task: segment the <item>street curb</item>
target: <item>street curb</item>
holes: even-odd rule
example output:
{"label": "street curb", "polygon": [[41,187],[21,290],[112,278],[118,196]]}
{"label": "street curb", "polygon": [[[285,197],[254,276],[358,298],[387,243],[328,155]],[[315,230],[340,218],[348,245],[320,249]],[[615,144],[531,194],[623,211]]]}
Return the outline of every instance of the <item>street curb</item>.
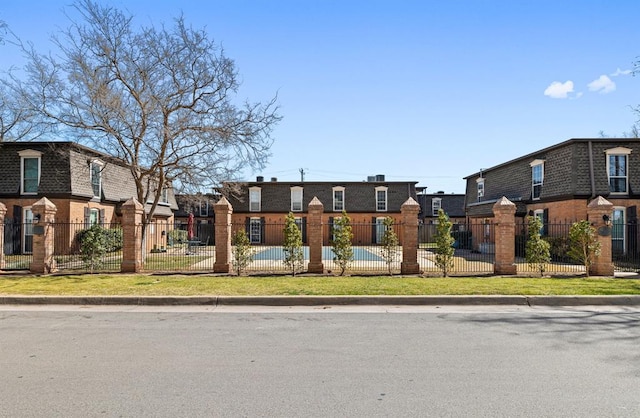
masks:
{"label": "street curb", "polygon": [[487,305],[554,306],[586,306],[590,305],[607,306],[640,306],[640,295],[588,296],[517,296],[485,295],[439,296],[434,296],[0,296],[0,305],[125,305],[174,306],[196,305],[227,306],[308,306],[331,305],[409,305],[413,306],[462,305]]}

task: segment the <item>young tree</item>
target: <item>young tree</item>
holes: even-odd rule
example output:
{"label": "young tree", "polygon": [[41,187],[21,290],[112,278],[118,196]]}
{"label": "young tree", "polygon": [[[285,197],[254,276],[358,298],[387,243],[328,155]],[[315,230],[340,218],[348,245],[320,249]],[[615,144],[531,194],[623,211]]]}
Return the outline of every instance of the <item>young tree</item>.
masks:
{"label": "young tree", "polygon": [[438,223],[436,227],[436,233],[435,237],[436,243],[436,250],[435,265],[441,270],[444,277],[447,277],[449,273],[453,270],[454,264],[454,256],[455,250],[454,246],[455,240],[451,234],[452,223],[451,223],[447,214],[441,209],[438,210]]}
{"label": "young tree", "polygon": [[597,239],[596,230],[586,219],[572,224],[569,232],[570,246],[568,254],[573,260],[584,265],[587,277],[589,274],[590,268],[594,260],[594,257],[600,254],[601,246]]}
{"label": "young tree", "polygon": [[392,275],[392,264],[396,261],[399,251],[399,239],[393,227],[394,219],[389,216],[383,220],[384,233],[381,240],[381,254],[383,259],[387,265],[389,274]]}
{"label": "young tree", "polygon": [[253,260],[253,249],[251,246],[250,241],[245,231],[242,229],[236,232],[232,237],[233,255],[233,264],[238,276],[240,276],[244,270]]}
{"label": "young tree", "polygon": [[332,230],[333,239],[331,241],[332,252],[334,253],[333,261],[337,264],[340,269],[340,275],[343,276],[348,266],[354,257],[352,245],[353,234],[349,215],[343,210],[341,217],[334,219]]}
{"label": "young tree", "polygon": [[203,29],[194,29],[180,16],[170,25],[134,25],[133,16],[112,6],[93,0],[78,0],[72,5],[80,18],[70,18],[69,26],[52,39],[57,50],[48,54],[39,54],[29,43],[21,45],[27,59],[24,76],[13,78],[15,89],[28,99],[28,109],[66,129],[66,134],[96,149],[124,160],[128,165],[135,180],[138,201],[150,206],[143,216],[143,240],[164,189],[174,182],[184,192],[211,188],[221,180],[229,180],[247,167],[256,168],[264,166],[272,142],[271,131],[280,119],[275,98],[265,104],[247,102],[239,106],[236,94],[240,84],[235,64]]}
{"label": "young tree", "polygon": [[528,226],[528,238],[525,251],[525,257],[528,264],[539,272],[541,277],[544,275],[546,264],[550,262],[551,258],[550,251],[550,244],[541,237],[540,231],[542,227],[542,222],[538,217],[532,216],[527,216]]}
{"label": "young tree", "polygon": [[284,263],[291,271],[293,276],[295,276],[296,272],[302,269],[304,262],[304,257],[302,245],[302,234],[300,229],[296,223],[294,215],[290,212],[287,216],[285,220],[283,248],[284,256]]}

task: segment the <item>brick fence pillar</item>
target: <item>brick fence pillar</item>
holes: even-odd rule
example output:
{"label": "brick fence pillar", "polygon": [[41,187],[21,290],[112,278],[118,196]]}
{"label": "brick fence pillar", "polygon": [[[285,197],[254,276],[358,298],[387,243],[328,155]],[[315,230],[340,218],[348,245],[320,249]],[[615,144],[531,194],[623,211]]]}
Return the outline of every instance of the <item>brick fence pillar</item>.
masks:
{"label": "brick fence pillar", "polygon": [[612,249],[611,230],[610,226],[613,207],[613,204],[602,197],[599,196],[587,205],[587,211],[588,219],[592,225],[596,228],[597,234],[597,239],[600,244],[601,249],[599,255],[595,255],[593,262],[587,275],[600,276],[614,276],[614,267],[612,261]]}
{"label": "brick fence pillar", "polygon": [[214,272],[225,273],[229,273],[231,270],[232,245],[231,240],[231,221],[233,209],[228,200],[224,196],[214,205],[215,219],[215,253]]}
{"label": "brick fence pillar", "polygon": [[494,274],[505,275],[512,275],[517,273],[517,267],[515,263],[515,219],[516,205],[504,196],[493,205],[495,236],[495,247]]}
{"label": "brick fence pillar", "polygon": [[55,228],[53,224],[55,221],[55,216],[57,209],[53,203],[45,197],[44,197],[32,205],[32,211],[34,219],[34,223],[30,226],[24,225],[25,228],[29,227],[33,228],[33,259],[30,268],[31,273],[48,274],[57,271],[55,260],[53,256],[54,252],[54,244]]}
{"label": "brick fence pillar", "polygon": [[403,230],[402,237],[402,246],[403,252],[401,266],[401,274],[421,274],[420,266],[417,260],[418,240],[418,216],[420,209],[420,204],[410,197],[401,206]]}
{"label": "brick fence pillar", "polygon": [[142,226],[142,221],[144,206],[133,197],[124,203],[122,207],[123,248],[123,257],[121,267],[121,272],[135,273],[143,271]]}
{"label": "brick fence pillar", "polygon": [[324,209],[323,205],[317,197],[314,197],[308,206],[307,236],[309,247],[309,262],[307,272],[312,273],[324,273],[324,267],[322,261],[323,233],[323,228],[322,221]]}
{"label": "brick fence pillar", "polygon": [[0,270],[5,269],[4,243],[4,239],[5,235],[4,231],[5,225],[4,226],[5,217],[7,210],[4,204],[0,202]]}

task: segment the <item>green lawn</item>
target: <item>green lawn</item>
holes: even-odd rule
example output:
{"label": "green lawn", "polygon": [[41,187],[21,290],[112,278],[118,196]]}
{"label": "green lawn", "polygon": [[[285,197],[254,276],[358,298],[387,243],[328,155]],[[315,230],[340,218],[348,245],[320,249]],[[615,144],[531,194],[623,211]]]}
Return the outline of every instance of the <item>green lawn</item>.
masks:
{"label": "green lawn", "polygon": [[444,278],[398,277],[320,277],[314,276],[238,277],[202,275],[87,274],[83,275],[21,276],[0,276],[0,295],[94,295],[98,296],[119,295],[143,296],[150,295],[182,295],[186,296],[201,295],[303,295],[635,295],[640,294],[640,280],[627,278],[470,278],[466,277]]}

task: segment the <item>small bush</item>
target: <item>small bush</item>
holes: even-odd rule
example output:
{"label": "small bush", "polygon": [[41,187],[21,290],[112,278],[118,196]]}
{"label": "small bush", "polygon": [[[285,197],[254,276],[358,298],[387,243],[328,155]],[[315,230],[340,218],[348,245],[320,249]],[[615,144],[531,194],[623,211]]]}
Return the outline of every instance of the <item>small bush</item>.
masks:
{"label": "small bush", "polygon": [[185,230],[173,229],[175,230],[170,230],[168,233],[168,239],[170,244],[171,242],[171,245],[180,244],[186,242],[187,242],[188,237],[187,236],[187,231]]}

